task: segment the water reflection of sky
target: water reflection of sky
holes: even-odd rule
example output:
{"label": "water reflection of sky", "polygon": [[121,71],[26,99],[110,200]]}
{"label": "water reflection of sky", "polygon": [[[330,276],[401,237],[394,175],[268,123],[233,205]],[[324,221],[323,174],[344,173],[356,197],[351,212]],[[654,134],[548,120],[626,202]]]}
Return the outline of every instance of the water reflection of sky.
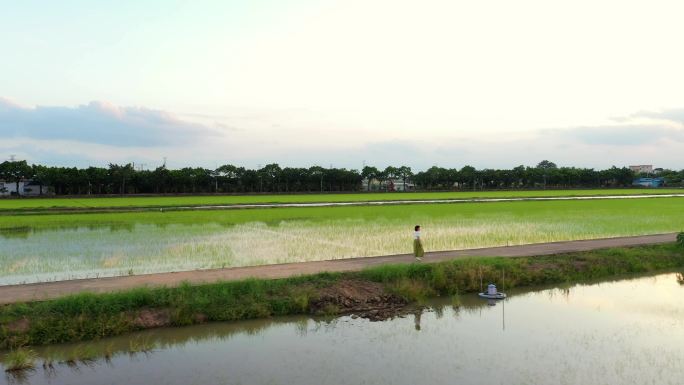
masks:
{"label": "water reflection of sky", "polygon": [[[109,366],[101,362],[78,372],[60,365],[50,384],[413,384],[417,383],[448,384],[680,384],[683,377],[684,343],[684,286],[678,284],[675,273],[562,288],[510,291],[510,298],[493,306],[473,295],[462,296],[460,309],[452,308],[449,299],[431,301],[432,310],[384,322],[373,322],[345,317],[326,322],[300,317],[205,325],[186,328],[156,330],[94,343],[98,349],[126,350],[132,340],[146,338],[157,343],[155,351],[147,355],[116,355]],[[30,384],[44,384],[48,382],[41,369],[28,378]],[[49,348],[52,353],[74,349],[74,345]]]}

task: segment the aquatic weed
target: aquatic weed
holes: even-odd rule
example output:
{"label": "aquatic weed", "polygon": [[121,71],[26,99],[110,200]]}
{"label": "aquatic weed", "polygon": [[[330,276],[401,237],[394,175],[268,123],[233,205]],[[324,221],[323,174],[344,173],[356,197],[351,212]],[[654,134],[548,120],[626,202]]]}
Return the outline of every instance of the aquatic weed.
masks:
{"label": "aquatic weed", "polygon": [[35,352],[31,349],[22,347],[22,348],[15,349],[6,354],[4,362],[6,372],[18,372],[27,371],[31,370],[35,368],[35,363],[37,356]]}

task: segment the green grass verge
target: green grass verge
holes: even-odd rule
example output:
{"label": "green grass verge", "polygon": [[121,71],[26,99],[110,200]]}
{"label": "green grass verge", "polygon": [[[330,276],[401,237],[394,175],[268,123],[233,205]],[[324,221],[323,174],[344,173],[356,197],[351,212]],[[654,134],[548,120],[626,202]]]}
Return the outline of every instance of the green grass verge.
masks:
{"label": "green grass verge", "polygon": [[118,197],[68,198],[0,199],[0,211],[14,211],[38,209],[96,209],[119,208],[192,206],[250,204],[289,203],[353,202],[409,200],[465,199],[476,198],[514,198],[537,197],[587,196],[658,194],[684,193],[684,189],[588,189],[584,190],[533,190],[511,191],[474,191],[452,192],[366,193],[326,194],[291,194],[269,195],[234,195],[182,196]]}
{"label": "green grass verge", "polygon": [[684,268],[684,250],[675,243],[663,245],[610,249],[551,256],[516,258],[473,258],[430,264],[388,265],[353,273],[325,273],[288,279],[268,280],[249,280],[199,285],[194,286],[186,284],[176,288],[144,288],[109,294],[81,294],[50,301],[8,305],[0,308],[0,348],[89,340],[126,333],[144,328],[135,321],[143,314],[152,310],[163,310],[169,325],[183,325],[211,321],[227,321],[296,314],[310,313],[309,303],[317,296],[317,289],[329,286],[341,279],[353,279],[380,282],[390,291],[415,301],[434,295],[451,295],[479,290],[481,273],[485,282],[499,280],[504,270],[507,288],[513,287],[568,282],[579,282],[625,274]]}

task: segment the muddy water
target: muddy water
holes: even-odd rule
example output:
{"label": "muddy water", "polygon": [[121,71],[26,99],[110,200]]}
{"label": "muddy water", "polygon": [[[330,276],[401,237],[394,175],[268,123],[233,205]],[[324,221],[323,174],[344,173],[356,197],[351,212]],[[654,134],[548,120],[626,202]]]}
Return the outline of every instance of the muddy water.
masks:
{"label": "muddy water", "polygon": [[[677,281],[681,276],[670,273],[594,284],[509,292],[510,298],[493,306],[475,296],[461,296],[461,307],[453,308],[451,299],[434,300],[427,311],[384,322],[371,322],[346,316],[333,320],[315,320],[303,317],[216,324],[174,329],[161,329],[86,345],[67,345],[38,350],[39,356],[64,361],[76,354],[110,354],[112,358],[67,364],[56,362],[53,368],[44,369],[40,364],[36,370],[18,377],[5,376],[0,382],[34,384],[386,384],[680,384],[684,379],[684,286]],[[144,350],[153,346],[153,351],[134,353],[129,350]]]}

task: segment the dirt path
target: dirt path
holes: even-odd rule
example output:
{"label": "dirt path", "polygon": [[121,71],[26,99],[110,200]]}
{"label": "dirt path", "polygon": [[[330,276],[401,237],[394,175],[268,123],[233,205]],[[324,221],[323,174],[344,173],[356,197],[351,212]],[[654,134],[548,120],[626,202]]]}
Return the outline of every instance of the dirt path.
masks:
{"label": "dirt path", "polygon": [[[193,283],[206,283],[221,280],[237,280],[251,277],[268,279],[289,277],[322,272],[335,272],[358,271],[368,267],[391,263],[414,263],[413,255],[408,254],[398,255],[334,260],[246,267],[167,273],[76,280],[18,285],[0,286],[0,304],[4,304],[56,298],[62,296],[82,292],[102,293],[144,286],[173,286],[185,281]],[[674,242],[676,233],[665,234],[546,243],[462,250],[432,252],[426,253],[425,262],[429,263],[464,257],[483,256],[514,257],[547,255],[614,247],[624,247]]]}

